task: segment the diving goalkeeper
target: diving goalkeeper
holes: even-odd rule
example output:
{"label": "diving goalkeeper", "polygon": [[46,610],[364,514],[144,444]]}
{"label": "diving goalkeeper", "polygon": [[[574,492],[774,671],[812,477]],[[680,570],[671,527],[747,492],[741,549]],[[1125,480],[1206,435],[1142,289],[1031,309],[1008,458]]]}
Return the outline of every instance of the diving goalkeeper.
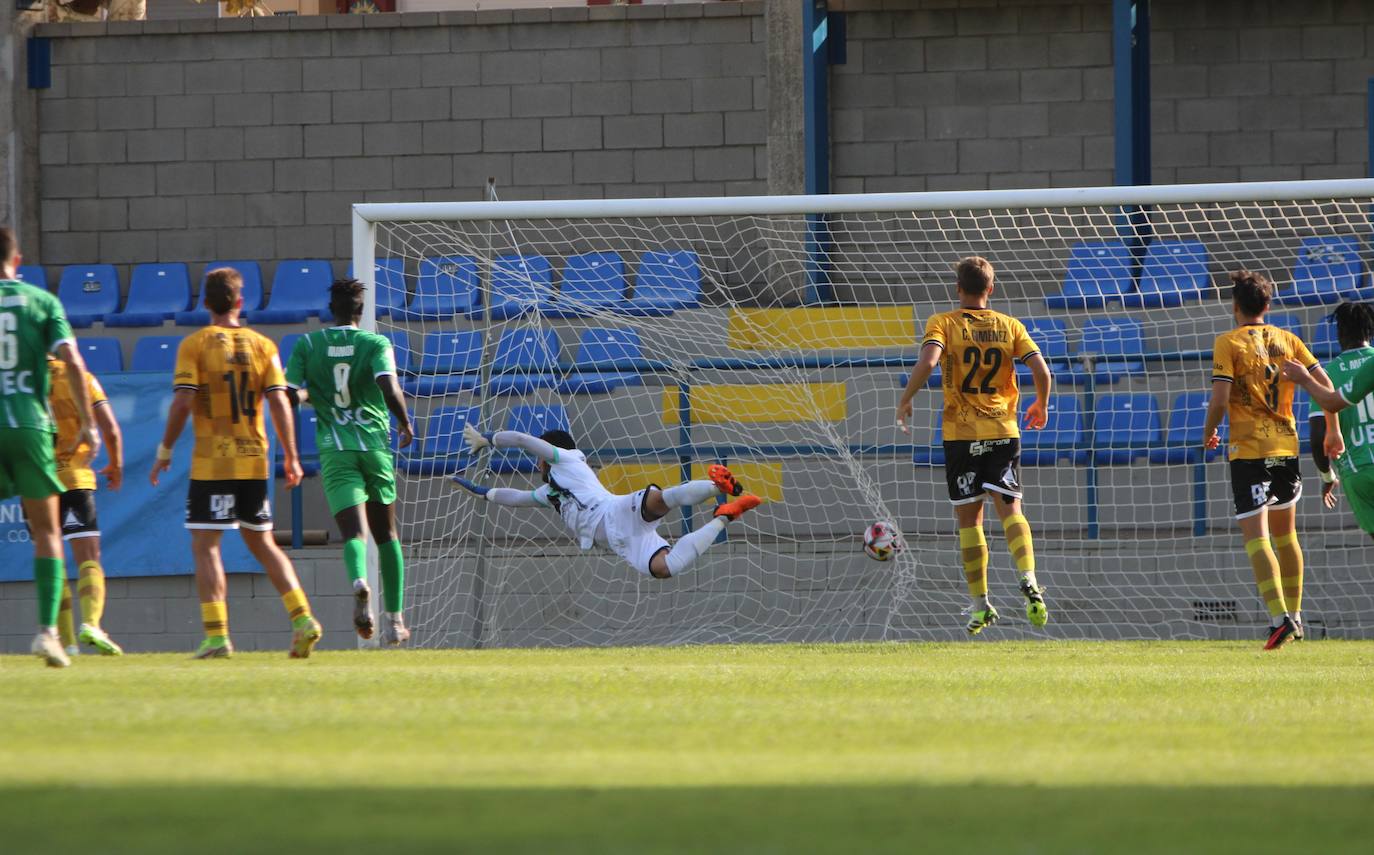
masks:
{"label": "diving goalkeeper", "polygon": [[[726,524],[763,503],[759,497],[743,493],[743,488],[725,466],[715,464],[708,469],[709,481],[691,481],[667,488],[650,485],[632,494],[614,495],[603,486],[567,431],[550,429],[538,437],[513,430],[484,435],[471,425],[464,425],[464,437],[474,452],[489,446],[499,449],[518,448],[536,457],[544,484],[532,491],[481,486],[459,476],[449,476],[452,482],[494,504],[510,507],[541,507],[556,511],[584,551],[598,545],[615,553],[640,574],[662,579],[686,574],[719,536]],[[707,501],[720,492],[736,498],[715,508],[712,521],[670,544],[657,532],[657,524],[672,508],[687,507]]]}

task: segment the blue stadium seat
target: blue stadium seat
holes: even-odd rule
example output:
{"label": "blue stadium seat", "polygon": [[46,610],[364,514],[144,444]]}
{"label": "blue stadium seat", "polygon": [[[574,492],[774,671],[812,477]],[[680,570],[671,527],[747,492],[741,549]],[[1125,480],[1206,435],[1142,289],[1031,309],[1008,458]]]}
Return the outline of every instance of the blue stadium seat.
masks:
{"label": "blue stadium seat", "polygon": [[[261,307],[263,288],[260,267],[256,261],[237,260],[239,261],[212,261],[206,265],[205,272],[224,267],[232,268],[238,272],[243,280],[242,300],[244,312],[250,312]],[[178,326],[203,326],[208,324],[210,320],[209,312],[204,308],[205,292],[205,278],[203,274],[200,284],[200,291],[196,307],[193,311],[175,313],[175,321]]]}
{"label": "blue stadium seat", "polygon": [[[317,438],[317,415],[313,407],[302,407],[296,412],[299,425],[297,449],[304,477],[312,477],[319,474],[321,468]],[[270,425],[264,425],[273,446],[274,467],[276,478],[285,478],[284,459],[280,444],[277,440],[274,430]]]}
{"label": "blue stadium seat", "polygon": [[[1210,395],[1209,391],[1189,391],[1178,394],[1173,401],[1170,411],[1164,447],[1152,450],[1149,457],[1151,463],[1173,465],[1197,462],[1203,456],[1202,435]],[[1217,449],[1206,451],[1206,460],[1210,462],[1218,457],[1226,447],[1227,423],[1224,419],[1218,431],[1222,442]]]}
{"label": "blue stadium seat", "polygon": [[1118,465],[1129,464],[1138,459],[1145,458],[1162,444],[1161,420],[1158,404],[1151,393],[1110,393],[1098,396],[1094,413],[1094,437],[1092,454],[1094,462],[1100,465]]}
{"label": "blue stadium seat", "polygon": [[1133,289],[1134,257],[1124,242],[1117,241],[1079,243],[1072,248],[1061,292],[1044,298],[1048,309],[1083,309],[1104,307],[1108,302],[1122,300],[1124,294]]}
{"label": "blue stadium seat", "polygon": [[560,291],[550,307],[544,311],[545,316],[566,318],[583,317],[598,311],[619,311],[625,309],[626,276],[624,263],[620,255],[614,252],[598,252],[572,256],[567,259],[564,266]]}
{"label": "blue stadium seat", "polygon": [[622,387],[642,385],[642,378],[636,369],[649,366],[643,355],[642,342],[638,331],[631,329],[588,329],[581,334],[574,363],[574,371],[558,386],[562,394],[605,394]]}
{"label": "blue stadium seat", "polygon": [[[1084,321],[1078,354],[1093,354],[1108,358],[1110,362],[1099,362],[1095,367],[1094,378],[1097,383],[1114,383],[1125,377],[1141,373],[1144,369],[1143,359],[1132,359],[1144,355],[1143,326],[1139,320],[1128,317],[1094,317]],[[1075,363],[1072,373],[1063,375],[1063,382],[1078,384],[1086,383],[1086,375],[1081,365]]]}
{"label": "blue stadium seat", "polygon": [[1149,244],[1140,275],[1137,292],[1125,294],[1123,304],[1128,307],[1178,307],[1191,300],[1201,299],[1204,290],[1212,286],[1209,270],[1209,253],[1200,241],[1170,240],[1161,239]]}
{"label": "blue stadium seat", "polygon": [[913,463],[918,466],[936,467],[945,465],[945,456],[943,446],[943,409],[936,411],[936,419],[925,444],[920,443],[914,430],[912,434],[913,442]]}
{"label": "blue stadium seat", "polygon": [[670,315],[677,310],[696,307],[700,305],[702,280],[698,254],[688,250],[646,252],[642,257],[637,270],[633,294],[627,305],[626,312],[638,316]]}
{"label": "blue stadium seat", "polygon": [[[1021,434],[1021,459],[1023,464],[1029,466],[1053,466],[1064,460],[1077,466],[1087,462],[1087,454],[1082,448],[1084,437],[1084,425],[1078,399],[1070,395],[1051,395],[1046,406],[1047,419],[1045,427],[1040,430],[1022,429]],[[1023,424],[1025,411],[1031,400],[1032,396],[1023,396],[1021,411]]]}
{"label": "blue stadium seat", "polygon": [[22,281],[40,288],[47,289],[47,276],[45,268],[40,265],[19,265],[16,271],[17,278]]}
{"label": "blue stadium seat", "polygon": [[279,357],[283,367],[285,368],[296,345],[306,334],[300,333],[293,333],[283,336],[278,345],[279,353]]}
{"label": "blue stadium seat", "polygon": [[119,306],[120,286],[118,274],[114,266],[110,264],[70,265],[63,270],[59,284],[58,295],[67,314],[70,325],[75,328],[84,328],[117,311]]}
{"label": "blue stadium seat", "polygon": [[513,318],[536,310],[545,313],[553,309],[552,268],[548,259],[539,255],[504,255],[497,258],[492,267],[490,277],[490,289],[492,293],[491,318],[497,320]]}
{"label": "blue stadium seat", "polygon": [[138,340],[135,344],[130,367],[131,371],[172,371],[175,367],[177,349],[182,340],[182,336],[148,336]]}
{"label": "blue stadium seat", "polygon": [[402,380],[405,391],[413,397],[420,398],[440,397],[476,391],[480,383],[480,376],[476,374],[436,374],[406,377]]}
{"label": "blue stadium seat", "polygon": [[89,370],[98,375],[123,372],[122,348],[118,339],[101,337],[82,337],[77,340],[78,349],[81,353]]}
{"label": "blue stadium seat", "polygon": [[[548,430],[559,429],[571,432],[570,423],[565,408],[560,405],[520,405],[512,409],[505,429],[538,436]],[[512,449],[495,452],[491,459],[490,468],[494,473],[535,472],[537,460],[519,450]]]}
{"label": "blue stadium seat", "polygon": [[[1030,318],[1023,321],[1030,339],[1034,342],[1056,376],[1070,372],[1067,326],[1061,318]],[[1031,383],[1031,372],[1028,366],[1018,361],[1014,363],[1019,383]]]}
{"label": "blue stadium seat", "polygon": [[1323,317],[1313,325],[1310,338],[1303,339],[1315,357],[1321,359],[1326,359],[1336,356],[1340,351],[1340,347],[1334,319],[1330,314]]}
{"label": "blue stadium seat", "polygon": [[[377,313],[378,317],[387,317],[406,307],[408,295],[403,258],[382,258],[375,261],[374,267]],[[353,265],[351,261],[346,268],[346,278],[354,278]],[[325,320],[331,320],[327,311],[320,316]]]}
{"label": "blue stadium seat", "polygon": [[1304,334],[1301,327],[1301,319],[1296,315],[1284,313],[1271,313],[1265,316],[1266,323],[1279,328],[1283,329],[1292,333],[1305,341]]}
{"label": "blue stadium seat", "polygon": [[481,298],[478,267],[475,259],[465,256],[426,257],[420,261],[415,294],[408,307],[393,309],[393,316],[399,319],[418,320],[447,320],[456,314],[469,318],[481,318]]}
{"label": "blue stadium seat", "polygon": [[333,280],[332,268],[328,261],[309,259],[290,259],[279,262],[274,275],[272,290],[266,307],[252,312],[250,319],[253,324],[283,324],[300,323],[322,313],[328,319],[329,290]]}
{"label": "blue stadium seat", "polygon": [[422,432],[418,442],[409,449],[401,451],[400,465],[409,475],[438,476],[458,473],[466,469],[470,461],[468,447],[462,436],[464,426],[469,423],[479,424],[479,407],[466,405],[438,407],[422,420]]}
{"label": "blue stadium seat", "polygon": [[381,334],[392,343],[394,360],[399,373],[405,374],[414,370],[413,361],[414,356],[410,346],[408,333],[403,330],[392,330]]}
{"label": "blue stadium seat", "polygon": [[417,397],[433,397],[475,390],[479,382],[478,372],[482,360],[484,340],[482,331],[469,330],[465,331],[439,331],[426,333],[417,368],[420,376],[407,378],[404,382],[406,390]]}
{"label": "blue stadium seat", "polygon": [[506,330],[499,340],[495,351],[489,392],[494,395],[527,394],[538,389],[557,388],[560,347],[557,333],[550,329],[519,328]]}
{"label": "blue stadium seat", "polygon": [[143,264],[135,266],[131,274],[130,286],[125,307],[121,311],[106,317],[104,323],[110,327],[156,327],[187,309],[191,299],[189,275],[185,263]]}
{"label": "blue stadium seat", "polygon": [[1312,410],[1310,398],[1304,390],[1298,389],[1295,393],[1292,408],[1295,421],[1295,428],[1299,438],[1300,454],[1305,455],[1310,453],[1311,434],[1310,419]]}
{"label": "blue stadium seat", "polygon": [[1294,269],[1292,287],[1280,290],[1275,297],[1275,303],[1282,305],[1318,305],[1339,303],[1343,298],[1362,299],[1373,295],[1362,295],[1361,291],[1366,281],[1364,265],[1360,257],[1361,247],[1359,240],[1352,236],[1305,237],[1300,246]]}

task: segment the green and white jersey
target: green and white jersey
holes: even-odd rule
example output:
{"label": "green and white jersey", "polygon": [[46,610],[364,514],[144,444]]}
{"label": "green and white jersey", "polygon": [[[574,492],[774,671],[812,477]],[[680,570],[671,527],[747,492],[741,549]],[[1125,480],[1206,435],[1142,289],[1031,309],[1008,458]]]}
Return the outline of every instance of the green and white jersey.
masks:
{"label": "green and white jersey", "polygon": [[1345,453],[1335,461],[1336,470],[1344,476],[1356,471],[1374,469],[1374,393],[1374,351],[1374,347],[1367,346],[1344,351],[1327,365],[1326,369],[1334,387],[1350,405],[1338,414],[1340,428],[1346,449]]}
{"label": "green and white jersey", "polygon": [[361,330],[354,326],[327,328],[306,334],[294,345],[286,371],[286,382],[294,388],[306,390],[317,415],[316,437],[320,452],[385,450],[389,448],[390,416],[375,378],[396,372],[391,342],[381,335]]}
{"label": "green and white jersey", "polygon": [[55,427],[48,406],[50,382],[46,356],[64,342],[74,342],[73,335],[60,301],[47,291],[16,280],[0,280],[0,427],[33,429],[53,432]]}

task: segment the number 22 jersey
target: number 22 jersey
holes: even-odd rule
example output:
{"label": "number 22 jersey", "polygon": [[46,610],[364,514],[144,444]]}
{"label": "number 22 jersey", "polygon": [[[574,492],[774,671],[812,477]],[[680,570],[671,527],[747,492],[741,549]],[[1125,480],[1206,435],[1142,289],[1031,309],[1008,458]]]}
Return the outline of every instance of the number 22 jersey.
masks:
{"label": "number 22 jersey", "polygon": [[316,440],[321,451],[375,451],[388,449],[390,434],[390,416],[376,378],[382,375],[396,373],[391,342],[381,335],[361,330],[355,326],[342,326],[311,332],[297,341],[288,359],[286,379],[290,387],[305,389],[316,412]]}
{"label": "number 22 jersey", "polygon": [[1280,376],[1284,359],[1294,359],[1310,369],[1319,364],[1305,344],[1295,334],[1268,324],[1247,324],[1218,336],[1215,341],[1213,379],[1233,383],[1228,409],[1229,431],[1229,459],[1259,459],[1298,456],[1299,448],[1292,407],[1295,385]]}
{"label": "number 22 jersey", "polygon": [[943,440],[972,440],[1018,438],[1018,387],[1013,360],[1022,362],[1039,352],[1020,320],[989,309],[960,309],[931,316],[926,327],[922,345],[936,344],[943,349],[941,364],[944,401],[943,422]]}

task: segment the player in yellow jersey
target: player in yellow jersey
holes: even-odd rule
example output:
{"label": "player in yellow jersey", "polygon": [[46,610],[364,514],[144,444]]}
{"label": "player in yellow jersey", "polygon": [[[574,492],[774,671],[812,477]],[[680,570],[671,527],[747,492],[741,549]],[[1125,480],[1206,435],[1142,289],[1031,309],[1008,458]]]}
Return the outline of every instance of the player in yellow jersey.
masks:
{"label": "player in yellow jersey", "polygon": [[1229,419],[1229,462],[1236,516],[1259,590],[1269,612],[1272,623],[1264,649],[1276,649],[1292,637],[1301,638],[1301,602],[1303,558],[1296,531],[1296,506],[1302,490],[1298,461],[1299,443],[1292,407],[1295,385],[1280,374],[1286,359],[1296,359],[1329,387],[1326,375],[1304,343],[1292,333],[1264,322],[1273,294],[1273,284],[1262,274],[1242,269],[1233,272],[1233,313],[1238,327],[1216,337],[1212,389],[1203,432],[1203,443],[1209,451],[1221,445],[1218,430],[1224,416]]}
{"label": "player in yellow jersey", "polygon": [[1019,393],[1013,361],[1021,361],[1031,369],[1036,396],[1025,414],[1028,429],[1044,428],[1052,377],[1048,366],[1020,321],[988,308],[995,280],[991,263],[974,255],[961,260],[956,267],[958,309],[932,316],[927,324],[920,358],[897,404],[897,424],[906,433],[913,397],[926,383],[938,362],[942,369],[943,413],[943,440],[948,491],[958,524],[963,567],[972,603],[966,631],[975,635],[1000,618],[988,597],[988,551],[983,529],[984,503],[991,493],[995,510],[1002,523],[1009,548],[1020,577],[1020,590],[1027,600],[1027,615],[1033,625],[1044,626],[1049,618],[1043,592],[1036,579],[1031,531],[1022,509],[1022,489],[1019,481],[1020,437],[1017,421]]}
{"label": "player in yellow jersey", "polygon": [[[50,381],[49,405],[56,428],[56,473],[65,490],[59,498],[59,519],[63,539],[69,544],[78,567],[78,592],[82,622],[78,634],[73,626],[71,585],[64,584],[58,620],[59,633],[69,655],[77,651],[76,640],[95,648],[103,655],[120,655],[123,651],[101,627],[105,603],[105,579],[100,560],[101,534],[96,513],[95,495],[97,480],[91,465],[95,449],[78,439],[81,423],[76,402],[71,393],[66,364],[50,355],[48,362]],[[94,420],[107,451],[109,463],[102,471],[111,490],[118,490],[122,481],[122,435],[106,394],[93,373],[87,373],[87,387]]]}
{"label": "player in yellow jersey", "polygon": [[185,338],[178,350],[174,380],[175,395],[150,479],[155,486],[161,473],[169,467],[173,448],[189,417],[193,416],[194,444],[185,525],[190,530],[206,638],[194,658],[223,658],[233,654],[229,638],[225,578],[219,548],[224,530],[239,529],[244,542],[280,594],[293,627],[292,658],[308,658],[322,631],[301,588],[290,559],[275,545],[269,497],[269,447],[264,428],[262,405],[266,403],[283,449],[286,484],[294,488],[303,476],[294,440],[294,422],[276,346],[267,338],[240,325],[242,278],[233,269],[221,268],[207,273],[204,302],[211,315],[211,325]]}

